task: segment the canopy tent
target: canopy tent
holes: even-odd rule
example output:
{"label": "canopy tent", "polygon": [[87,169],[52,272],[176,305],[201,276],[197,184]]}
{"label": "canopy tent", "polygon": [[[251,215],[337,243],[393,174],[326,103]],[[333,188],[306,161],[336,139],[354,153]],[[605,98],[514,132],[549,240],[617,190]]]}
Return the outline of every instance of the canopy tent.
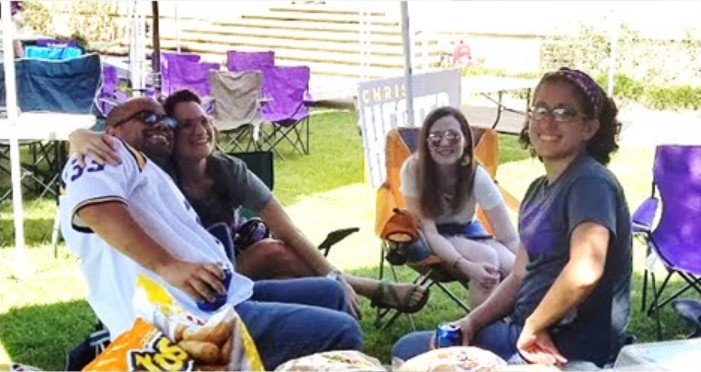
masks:
{"label": "canopy tent", "polygon": [[[15,277],[24,278],[28,273],[28,261],[26,255],[24,233],[21,182],[20,176],[21,170],[20,165],[19,142],[16,131],[10,131],[10,161],[12,193],[15,239]],[[18,117],[18,109],[15,79],[14,50],[13,52],[14,29],[11,16],[2,16],[2,24],[3,50],[4,58],[3,63],[4,67],[6,90],[6,108],[7,120],[10,125],[16,125]],[[7,0],[1,0],[0,5],[1,14],[6,15],[11,14],[11,2]]]}
{"label": "canopy tent", "polygon": [[[20,175],[19,153],[18,140],[16,136],[10,140],[11,148],[10,156],[11,160],[13,211],[14,214],[16,275],[19,278],[26,277],[28,270],[28,262],[26,256],[24,234],[22,199]],[[7,89],[7,114],[9,122],[15,125],[18,113],[12,46],[13,35],[10,17],[3,17],[2,23],[3,33],[4,64]],[[402,23],[402,35],[404,47],[405,63],[405,81],[407,88],[407,106],[409,123],[414,126],[413,109],[413,98],[411,86],[412,77],[411,56],[411,41],[408,11],[408,4],[406,0],[400,2]],[[144,70],[138,63],[143,57],[143,22],[139,14],[138,5],[135,0],[134,7],[130,55],[131,62],[135,62],[131,69],[132,79],[138,81],[145,81]],[[152,67],[154,88],[157,94],[160,93],[161,81],[160,70],[159,6],[157,1],[151,1],[153,42]],[[2,0],[2,11],[5,15],[10,13],[10,1]]]}
{"label": "canopy tent", "polygon": [[[12,22],[12,17],[2,17],[3,59],[3,65],[5,76],[6,106],[6,119],[0,119],[7,122],[12,130],[9,130],[10,162],[14,235],[15,240],[14,277],[21,279],[26,278],[32,270],[26,254],[24,227],[24,216],[22,204],[21,172],[18,131],[14,130],[17,126],[19,116],[13,44],[15,31]],[[139,17],[138,2],[134,2],[134,11],[130,56],[132,62],[136,61],[135,68],[131,68],[132,77],[138,80],[145,81],[143,64],[138,63],[144,57],[143,40],[143,17]],[[152,59],[155,76],[154,80],[156,92],[160,93],[160,63],[159,25],[158,27],[159,14],[157,1],[152,1],[153,23],[153,39],[154,51]],[[0,14],[11,14],[13,4],[7,0],[1,0],[0,5]],[[140,52],[142,57],[137,57]]]}
{"label": "canopy tent", "polygon": [[[26,258],[24,247],[24,237],[22,203],[22,199],[19,176],[20,171],[18,141],[16,137],[10,140],[11,154],[12,187],[15,239],[17,270],[22,272],[25,266]],[[402,0],[400,4],[403,50],[405,61],[404,77],[406,86],[407,118],[409,125],[416,125],[414,117],[412,83],[412,34],[410,24],[410,14],[408,1]],[[13,30],[10,16],[2,18],[3,35],[4,65],[7,88],[7,120],[11,123],[15,123],[17,118],[17,102],[12,48]],[[151,1],[153,49],[152,61],[153,81],[156,92],[160,92],[161,79],[160,74],[160,48],[159,5],[157,1]],[[130,58],[132,62],[142,61],[145,54],[145,48],[143,44],[146,37],[144,28],[145,18],[143,14],[137,17],[139,1],[133,1],[134,16],[133,20]],[[612,95],[613,87],[613,65],[616,50],[615,43],[617,39],[617,27],[614,27],[611,40],[611,69],[609,75],[608,93]],[[132,81],[137,80],[145,81],[145,63],[136,63],[132,71]],[[2,0],[2,14],[11,14],[11,2],[7,0]],[[177,21],[177,3],[175,10],[176,33],[178,32]],[[178,36],[178,50],[179,48],[179,33]]]}

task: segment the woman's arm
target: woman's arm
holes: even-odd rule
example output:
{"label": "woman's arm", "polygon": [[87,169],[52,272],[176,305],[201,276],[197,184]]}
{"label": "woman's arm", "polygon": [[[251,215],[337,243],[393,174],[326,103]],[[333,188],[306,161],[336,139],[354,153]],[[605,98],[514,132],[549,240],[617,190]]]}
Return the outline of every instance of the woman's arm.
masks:
{"label": "woman's arm", "polygon": [[520,245],[517,251],[513,270],[485,301],[480,305],[471,311],[467,316],[460,320],[461,326],[463,330],[464,344],[469,345],[475,333],[487,325],[510,314],[513,310],[517,294],[526,275],[526,268],[528,261],[528,256],[526,250]]}
{"label": "woman's arm", "polygon": [[[303,262],[319,276],[324,276],[333,271],[341,272],[333,267],[316,246],[312,244],[309,240],[294,224],[274,195],[259,213],[260,217],[267,225],[275,237],[281,240],[292,249]],[[342,275],[337,278],[342,284],[347,295],[347,299],[350,313],[358,319],[360,313],[357,295],[353,289],[345,280]]]}
{"label": "woman's arm", "polygon": [[420,208],[418,198],[406,195],[404,197],[407,208],[419,221],[421,229],[433,253],[441,258],[446,268],[458,274],[461,274],[463,280],[476,279],[485,286],[489,286],[489,283],[496,282],[498,274],[498,268],[485,263],[478,264],[468,260],[461,255],[453,245],[444,237],[438,233],[435,221],[422,215]]}
{"label": "woman's arm", "polygon": [[[95,159],[99,164],[104,164],[117,165],[121,163],[115,142],[116,138],[106,134],[102,134],[86,129],[77,129],[69,134],[69,144],[70,142],[69,154],[75,154],[88,155]],[[84,166],[82,156],[76,156],[79,165]]]}
{"label": "woman's arm", "polygon": [[407,209],[416,217],[419,222],[421,230],[423,233],[431,248],[431,250],[445,262],[451,264],[455,262],[462,257],[449,241],[438,233],[435,222],[431,219],[423,215],[421,211],[418,198],[412,196],[404,195]]}
{"label": "woman's arm", "polygon": [[609,239],[609,229],[597,223],[588,221],[580,224],[574,229],[570,241],[570,259],[543,299],[526,321],[524,327],[536,332],[544,330],[564,316],[566,312],[584,300],[598,283],[603,274]]}
{"label": "woman's arm", "polygon": [[517,232],[512,222],[505,204],[503,202],[490,209],[484,209],[484,212],[488,220],[494,231],[494,235],[496,239],[503,244],[512,252],[516,255],[520,242]]}
{"label": "woman's arm", "polygon": [[507,247],[515,255],[520,244],[517,232],[510,218],[506,204],[500,190],[486,171],[480,165],[475,170],[475,175],[473,191],[477,204],[481,207],[494,231],[494,235],[496,239]]}

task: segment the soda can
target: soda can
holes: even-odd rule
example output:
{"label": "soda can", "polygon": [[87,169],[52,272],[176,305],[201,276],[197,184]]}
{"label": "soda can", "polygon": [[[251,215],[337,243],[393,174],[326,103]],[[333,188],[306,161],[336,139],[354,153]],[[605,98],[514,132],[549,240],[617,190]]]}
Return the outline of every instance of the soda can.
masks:
{"label": "soda can", "polygon": [[435,343],[437,348],[441,348],[455,346],[460,346],[462,343],[462,333],[460,327],[457,323],[442,323],[437,326],[435,337]]}
{"label": "soda can", "polygon": [[[202,301],[198,301],[197,303],[198,309],[209,312],[213,312],[219,309],[223,305],[227,302],[228,297],[228,293],[224,293],[223,295],[217,295],[213,302]],[[223,280],[223,284],[227,292],[231,282],[232,276],[232,269],[227,265],[223,263],[218,263],[218,264],[224,272],[225,276]]]}

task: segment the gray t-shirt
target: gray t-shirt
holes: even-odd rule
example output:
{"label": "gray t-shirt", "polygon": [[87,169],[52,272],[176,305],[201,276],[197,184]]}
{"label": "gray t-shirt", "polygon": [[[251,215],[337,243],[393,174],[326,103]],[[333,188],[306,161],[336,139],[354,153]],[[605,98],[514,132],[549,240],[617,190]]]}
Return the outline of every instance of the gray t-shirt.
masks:
{"label": "gray t-shirt", "polygon": [[272,193],[264,183],[252,172],[246,166],[242,160],[225,154],[215,153],[208,158],[207,173],[215,180],[211,190],[206,199],[197,200],[188,196],[189,201],[201,219],[202,224],[206,227],[218,222],[223,222],[230,226],[236,225],[237,211],[240,207],[245,207],[257,213],[272,199]]}
{"label": "gray t-shirt", "polygon": [[550,328],[551,335],[560,352],[569,359],[588,360],[601,366],[611,360],[622,345],[630,311],[630,281],[632,269],[632,257],[631,222],[623,190],[614,175],[604,166],[588,155],[583,155],[574,161],[553,184],[548,185],[545,177],[538,178],[530,186],[521,205],[519,216],[519,231],[522,243],[528,254],[527,274],[518,293],[512,318],[515,323],[522,325],[527,317],[533,312],[569,260],[571,232],[582,222],[591,221],[609,228],[610,236],[603,276],[588,297],[568,313],[555,325]]}

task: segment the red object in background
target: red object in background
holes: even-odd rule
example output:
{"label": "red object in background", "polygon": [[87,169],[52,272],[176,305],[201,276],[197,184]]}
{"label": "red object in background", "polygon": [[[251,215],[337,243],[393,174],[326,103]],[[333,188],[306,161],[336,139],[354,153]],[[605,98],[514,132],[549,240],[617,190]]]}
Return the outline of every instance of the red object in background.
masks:
{"label": "red object in background", "polygon": [[458,66],[464,67],[472,65],[472,56],[470,47],[461,40],[460,40],[458,44],[454,47],[453,56],[453,63]]}

